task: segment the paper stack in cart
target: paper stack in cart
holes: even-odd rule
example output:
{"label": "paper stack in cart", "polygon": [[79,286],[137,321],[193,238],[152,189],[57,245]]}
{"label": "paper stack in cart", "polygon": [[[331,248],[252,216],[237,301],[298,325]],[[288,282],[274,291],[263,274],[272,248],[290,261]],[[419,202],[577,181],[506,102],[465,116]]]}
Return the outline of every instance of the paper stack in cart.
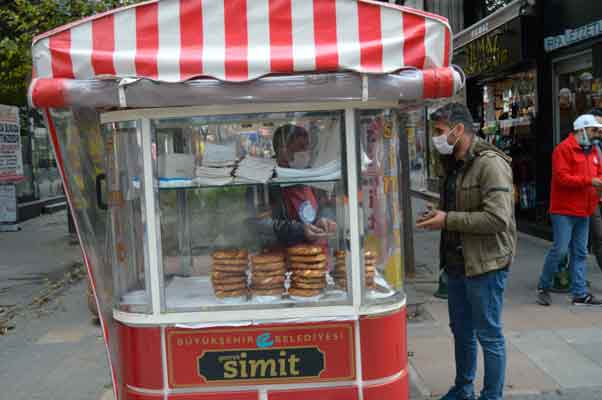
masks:
{"label": "paper stack in cart", "polygon": [[233,166],[225,167],[210,167],[201,166],[197,167],[196,166],[194,182],[199,185],[217,186],[226,185],[233,182],[233,176],[232,176],[234,168]]}
{"label": "paper stack in cart", "polygon": [[248,156],[241,160],[234,174],[237,179],[244,182],[266,183],[271,179],[274,174],[274,171],[276,167],[276,163],[274,159]]}
{"label": "paper stack in cart", "polygon": [[204,150],[202,160],[202,167],[234,167],[238,160],[236,148],[236,144],[222,144],[204,143]]}
{"label": "paper stack in cart", "polygon": [[198,185],[219,186],[229,184],[233,182],[233,172],[236,166],[238,159],[235,145],[231,144],[221,145],[209,143],[205,143],[201,166],[196,166],[195,173],[194,183]]}

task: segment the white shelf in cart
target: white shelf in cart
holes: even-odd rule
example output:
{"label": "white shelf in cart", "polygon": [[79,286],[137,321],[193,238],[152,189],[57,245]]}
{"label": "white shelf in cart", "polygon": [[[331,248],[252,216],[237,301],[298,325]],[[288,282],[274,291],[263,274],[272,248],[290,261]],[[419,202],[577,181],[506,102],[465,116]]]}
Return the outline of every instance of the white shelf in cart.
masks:
{"label": "white shelf in cart", "polygon": [[267,182],[259,182],[233,179],[222,184],[198,184],[194,179],[184,178],[159,179],[159,189],[164,190],[213,188],[235,186],[258,185],[264,184],[286,186],[293,185],[319,183],[333,183],[340,182],[340,174],[338,177],[330,176],[324,179],[309,179],[301,180],[283,179],[275,178]]}
{"label": "white shelf in cart", "polygon": [[[204,276],[186,277],[174,276],[166,286],[166,305],[169,310],[184,309],[198,309],[223,305],[263,305],[267,304],[292,305],[299,303],[322,301],[334,302],[347,300],[347,292],[331,285],[323,293],[318,296],[308,298],[289,296],[285,297],[275,296],[257,296],[220,299],[215,297],[210,278]],[[121,300],[121,306],[131,312],[144,310],[146,298],[143,290],[135,290],[124,295]],[[385,299],[392,296],[396,293],[381,275],[377,274],[375,278],[377,289],[366,291],[366,298],[371,299]]]}

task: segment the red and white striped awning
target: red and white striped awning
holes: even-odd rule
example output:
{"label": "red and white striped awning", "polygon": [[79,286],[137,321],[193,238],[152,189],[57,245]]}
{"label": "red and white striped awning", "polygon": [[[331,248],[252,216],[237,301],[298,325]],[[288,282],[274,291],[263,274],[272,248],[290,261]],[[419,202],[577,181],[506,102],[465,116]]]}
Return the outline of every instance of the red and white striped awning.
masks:
{"label": "red and white striped awning", "polygon": [[362,73],[391,73],[407,67],[422,69],[449,67],[451,52],[451,30],[445,18],[416,10],[368,0],[154,0],[100,14],[54,30],[35,38],[33,46],[34,76],[38,78],[87,80],[105,76],[146,78],[167,82],[179,82],[195,77],[209,77],[226,81],[245,81],[276,73],[290,74],[307,72],[354,71]]}

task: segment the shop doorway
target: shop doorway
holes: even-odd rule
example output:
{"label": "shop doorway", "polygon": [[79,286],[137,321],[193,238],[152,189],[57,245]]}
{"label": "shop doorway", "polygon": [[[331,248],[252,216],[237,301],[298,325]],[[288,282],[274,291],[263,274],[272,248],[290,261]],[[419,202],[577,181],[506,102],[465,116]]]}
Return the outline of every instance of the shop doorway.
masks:
{"label": "shop doorway", "polygon": [[586,113],[594,107],[602,108],[602,79],[594,79],[592,57],[591,50],[581,53],[572,55],[554,62],[554,72],[555,76],[554,83],[554,113],[555,123],[554,134],[555,146],[565,139],[572,130],[574,120],[580,115]]}

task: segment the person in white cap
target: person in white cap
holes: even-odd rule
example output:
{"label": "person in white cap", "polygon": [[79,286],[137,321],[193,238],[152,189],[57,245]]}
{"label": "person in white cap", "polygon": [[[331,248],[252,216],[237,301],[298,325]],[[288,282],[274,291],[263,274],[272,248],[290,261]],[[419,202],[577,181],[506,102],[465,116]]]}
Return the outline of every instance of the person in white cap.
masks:
{"label": "person in white cap", "polygon": [[589,228],[589,219],[596,209],[602,189],[602,162],[597,151],[592,148],[592,141],[602,136],[602,124],[594,115],[586,114],[578,117],[573,123],[574,131],[555,148],[552,157],[552,178],[550,202],[550,214],[553,230],[553,245],[546,255],[543,268],[539,281],[537,295],[537,304],[549,306],[551,302],[550,290],[553,284],[554,276],[562,259],[569,253],[570,264],[572,304],[576,306],[601,306],[602,302],[587,291],[586,278],[586,263]]}

